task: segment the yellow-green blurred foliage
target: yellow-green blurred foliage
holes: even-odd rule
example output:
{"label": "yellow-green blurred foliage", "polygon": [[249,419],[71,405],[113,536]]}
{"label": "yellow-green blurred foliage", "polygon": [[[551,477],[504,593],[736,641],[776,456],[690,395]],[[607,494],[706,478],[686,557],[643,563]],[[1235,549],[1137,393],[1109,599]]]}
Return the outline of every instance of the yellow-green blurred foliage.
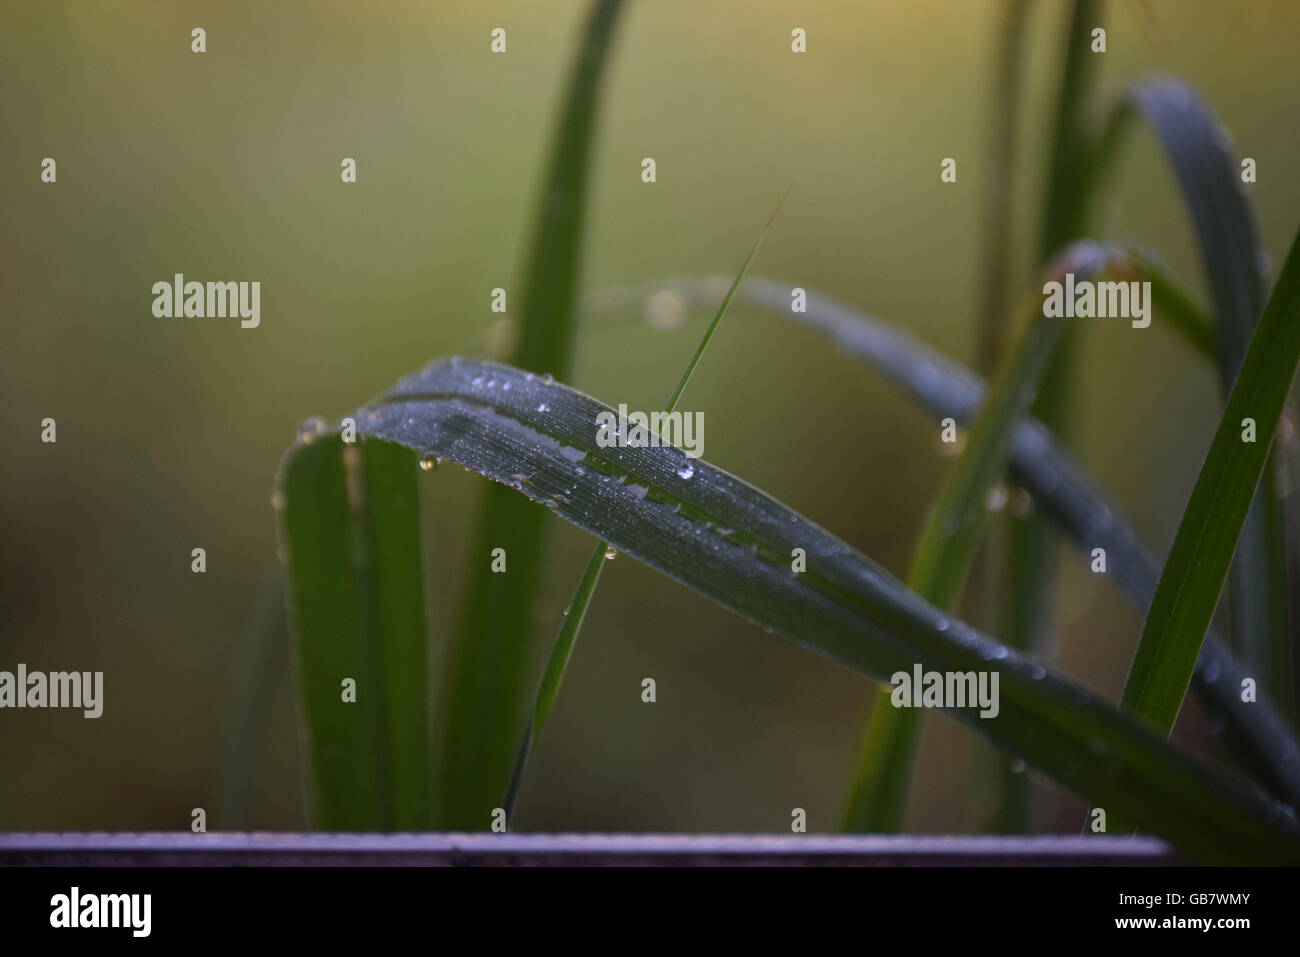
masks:
{"label": "yellow-green blurred foliage", "polygon": [[[71,712],[0,712],[0,828],[187,828],[192,807],[213,807],[231,671],[276,543],[269,493],[278,456],[306,415],[339,416],[433,357],[477,350],[490,320],[489,290],[504,285],[515,303],[554,115],[585,4],[575,0],[392,2],[8,2],[0,6],[0,668],[105,670],[105,716],[90,722]],[[754,268],[865,307],[961,360],[973,353],[993,48],[1002,5],[991,0],[901,2],[632,0],[617,38],[595,157],[584,288],[734,270],[787,184],[795,189]],[[536,763],[521,822],[531,829],[785,830],[793,806],[808,808],[810,830],[834,828],[866,706],[866,681],[767,635],[626,557],[609,567]],[[905,570],[915,530],[949,463],[935,454],[935,424],[862,366],[795,326],[739,308],[724,323],[682,406],[707,413],[707,457],[802,510],[896,572]],[[1269,252],[1278,258],[1300,220],[1300,93],[1294,70],[1300,6],[1282,1],[1113,4],[1100,88],[1106,99],[1149,72],[1179,73],[1202,91],[1260,174],[1251,191]],[[1087,328],[1078,392],[1080,457],[1158,555],[1166,549],[1218,414],[1216,378],[1159,320],[1147,331],[1100,323]],[[670,334],[636,322],[585,326],[574,384],[610,402],[651,409],[676,379],[700,329],[698,321]],[[1159,147],[1141,130],[1101,211],[1098,238],[1140,238],[1203,289],[1188,220]],[[1114,590],[1070,556],[1062,568],[1057,640],[1065,668],[1111,695],[1121,684],[1140,621]],[[1027,284],[1059,57],[1061,3],[1038,2],[1029,28],[1025,132],[1016,181],[1016,281]],[[989,807],[971,781],[971,737],[939,718],[929,722],[909,826],[920,831],[974,828]],[[281,655],[258,744],[259,779],[248,823],[262,828],[303,826],[292,692]],[[477,480],[446,469],[427,475],[430,563],[439,643],[461,579]],[[262,282],[262,326],[152,317],[150,285],[180,272],[191,278]],[[563,527],[554,534],[546,621],[551,628],[581,568],[585,536]],[[489,54],[489,30],[508,29],[509,53]],[[939,183],[939,160],[958,158],[958,184]],[[359,183],[340,183],[341,158],[357,158]],[[38,441],[43,417],[58,419],[58,444]],[[38,180],[43,157],[57,158],[58,184]],[[642,677],[657,678],[658,703],[640,703]],[[789,52],[793,27],[807,29],[808,54]],[[193,547],[207,548],[207,574],[189,572]],[[207,54],[189,52],[193,27],[207,29]],[[1073,830],[1072,805],[1055,800],[1056,823]],[[658,160],[658,183],[640,182],[644,156]],[[1182,732],[1203,738],[1195,710]]]}

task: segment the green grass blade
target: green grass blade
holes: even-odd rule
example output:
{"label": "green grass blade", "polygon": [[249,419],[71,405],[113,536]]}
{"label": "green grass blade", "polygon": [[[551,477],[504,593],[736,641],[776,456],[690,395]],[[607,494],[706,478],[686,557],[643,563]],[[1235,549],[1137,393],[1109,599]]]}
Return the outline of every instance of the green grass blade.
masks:
{"label": "green grass blade", "polygon": [[[595,592],[602,569],[610,548],[608,542],[600,541],[594,548],[583,575],[567,610],[565,620],[545,666],[533,713],[525,731],[506,792],[505,807],[508,819],[512,821],[531,751],[542,730],[570,659],[573,647]],[[667,414],[673,412],[728,310],[739,287],[790,192],[791,186],[776,207],[754,243],[697,346],[664,409]]]}
{"label": "green grass blade", "polygon": [[780,212],[793,187],[792,184],[777,204],[731,283],[723,299],[695,350],[670,398],[665,405],[665,411],[669,413],[673,412],[710,343],[721,321],[728,311],[740,285],[747,274],[773,223]]}
{"label": "green grass blade", "polygon": [[1128,259],[1136,281],[1151,282],[1151,303],[1154,311],[1168,320],[1175,331],[1203,357],[1217,363],[1218,359],[1218,345],[1214,322],[1190,290],[1156,258],[1139,250],[1132,250]]}
{"label": "green grass blade", "polygon": [[535,229],[524,288],[522,337],[516,364],[535,372],[566,373],[572,360],[572,342],[575,328],[574,305],[578,294],[588,190],[599,102],[614,29],[625,0],[594,0],[573,67],[536,215]]}
{"label": "green grass blade", "polygon": [[[1025,95],[1023,76],[1026,59],[1026,38],[1031,8],[1029,0],[1006,0],[996,30],[993,65],[994,83],[988,102],[987,134],[988,138],[987,172],[983,189],[982,234],[982,261],[978,271],[980,289],[974,367],[984,375],[992,376],[1001,363],[1014,333],[1007,321],[1014,316],[1010,287],[1017,269],[1013,268],[1013,239],[1019,138]],[[996,530],[981,543],[982,559],[976,563],[970,589],[985,611],[984,627],[1000,632],[1004,630],[998,616],[1005,615],[1008,557],[1005,536]],[[1004,795],[998,815],[1007,825],[1003,830],[1024,831],[1029,787],[1024,775],[1012,773],[1010,762],[995,754],[992,758]],[[865,763],[861,764],[850,794],[860,793],[858,781],[872,773]],[[910,763],[901,773],[900,789],[906,789],[910,780]],[[863,763],[871,746],[869,740],[862,755]],[[868,739],[873,735],[874,722],[868,726]]]}
{"label": "green grass blade", "polygon": [[893,707],[889,700],[890,685],[882,685],[872,703],[859,751],[849,796],[841,823],[841,830],[848,833],[892,833],[900,830],[903,824],[913,768],[920,740],[922,721],[918,710]]}
{"label": "green grass blade", "polygon": [[[1173,727],[1256,490],[1269,458],[1272,438],[1300,358],[1300,237],[1298,233],[1273,295],[1253,336],[1162,573],[1123,694],[1122,703],[1165,734]],[[1243,442],[1243,420],[1254,419],[1257,439]]]}
{"label": "green grass blade", "polygon": [[1177,80],[1160,80],[1139,84],[1128,97],[1157,135],[1172,165],[1190,214],[1206,271],[1219,339],[1220,370],[1225,389],[1235,380],[1262,306],[1261,253],[1257,227],[1241,189],[1237,165],[1227,151],[1221,126],[1194,90]]}
{"label": "green grass blade", "polygon": [[1070,242],[1081,237],[1086,230],[1088,197],[1085,185],[1089,182],[1090,138],[1086,125],[1086,116],[1095,83],[1100,58],[1091,51],[1091,30],[1103,26],[1102,3],[1098,0],[1074,0],[1070,7],[1064,44],[1063,69],[1054,113],[1046,191],[1037,258],[1045,265]]}
{"label": "green grass blade", "polygon": [[[282,505],[281,532],[304,742],[312,780],[312,826],[325,830],[412,830],[430,827],[431,783],[429,769],[427,638],[423,591],[416,458],[409,450],[380,442],[344,443],[339,435],[306,432],[282,462],[277,494]],[[355,681],[355,702],[344,701],[344,680]]]}
{"label": "green grass blade", "polygon": [[[985,385],[976,375],[902,331],[812,289],[807,290],[806,313],[790,311],[790,283],[755,277],[743,284],[738,294],[742,302],[821,332],[847,354],[868,363],[935,416],[952,415],[960,424],[972,421],[983,404]],[[1157,566],[1134,532],[1041,423],[1028,417],[1017,426],[1010,464],[1010,478],[1032,494],[1037,507],[1068,535],[1084,557],[1095,547],[1105,548],[1112,580],[1144,615],[1154,595],[1159,575]],[[1240,681],[1248,673],[1221,638],[1211,632],[1202,650],[1193,680],[1210,714],[1223,721],[1233,739],[1234,748],[1253,772],[1275,792],[1300,806],[1300,751],[1292,730],[1264,692],[1255,704],[1240,701]],[[700,306],[715,294],[717,278],[704,278],[660,283],[640,288],[642,295],[669,288],[688,305]],[[639,304],[636,296],[623,289],[598,297],[601,303],[625,308]]]}
{"label": "green grass blade", "polygon": [[[1145,119],[1161,142],[1179,183],[1201,251],[1213,305],[1221,381],[1226,394],[1234,380],[1260,313],[1263,297],[1260,239],[1255,219],[1242,191],[1235,157],[1228,151],[1227,138],[1213,112],[1189,85],[1174,79],[1158,79],[1139,84],[1112,108],[1097,154],[1096,167],[1099,178],[1114,167],[1135,115]],[[1292,713],[1292,672],[1286,577],[1286,545],[1276,471],[1268,467],[1246,521],[1232,569],[1229,609],[1234,633],[1248,659],[1288,714]]]}
{"label": "green grass blade", "polygon": [[[912,588],[940,607],[950,607],[959,595],[986,518],[985,496],[1004,473],[1016,425],[1026,412],[1071,322],[1043,316],[1041,292],[1031,294],[1030,322],[1021,343],[995,381],[970,434],[966,447],[939,497],[920,536],[910,580]],[[1081,279],[1091,278],[1104,269],[1111,254],[1092,243],[1077,243],[1066,252],[1051,274],[1058,279],[1068,272]]]}
{"label": "green grass blade", "polygon": [[570,604],[564,613],[565,617],[544,669],[531,717],[527,724],[515,759],[503,804],[508,826],[513,829],[514,817],[531,754],[556,697],[580,630],[590,605],[607,557],[608,543],[600,541],[593,550]]}
{"label": "green grass blade", "polygon": [[275,680],[284,674],[283,654],[287,651],[284,589],[281,569],[275,563],[266,578],[243,637],[232,680],[223,744],[223,752],[214,822],[220,830],[247,830],[249,805],[255,783],[264,723]]}
{"label": "green grass blade", "polygon": [[[977,418],[962,455],[931,510],[919,536],[907,586],[939,609],[950,610],[956,604],[987,521],[986,497],[1005,472],[1017,424],[1026,412],[1068,326],[1068,321],[1043,317],[1041,292],[1031,295],[1030,322],[1021,342],[997,378]],[[869,832],[894,831],[900,828],[923,713],[915,709],[885,708],[879,700],[873,709],[872,726],[866,735],[844,818],[846,830]],[[1105,268],[1110,253],[1092,243],[1077,243],[1068,250],[1052,272],[1059,277],[1068,271],[1085,280]]]}
{"label": "green grass blade", "polygon": [[[1102,4],[1097,0],[1075,0],[1068,15],[1061,80],[1054,114],[1046,192],[1036,261],[1044,267],[1065,245],[1088,232],[1089,192],[1089,135],[1085,122],[1101,58],[1091,51],[1091,29],[1102,25]],[[1051,615],[1051,594],[1058,558],[1052,530],[1036,516],[1009,517],[1008,603],[1006,625],[1008,640],[1014,647],[1032,650],[1043,648]],[[1036,415],[1057,435],[1068,439],[1070,432],[1069,395],[1074,379],[1074,332],[1068,329],[1033,407]]]}
{"label": "green grass blade", "polygon": [[[496,487],[486,489],[471,559],[467,591],[451,653],[442,722],[439,821],[449,829],[485,829],[509,779],[521,727],[539,639],[534,613],[539,586],[546,522],[545,513],[522,498]],[[566,378],[570,372],[588,185],[599,99],[611,41],[623,0],[595,0],[570,79],[537,212],[537,221],[527,268],[522,314],[522,337],[516,364],[532,371]],[[506,549],[507,573],[492,573],[489,557],[495,548]]]}
{"label": "green grass blade", "polygon": [[[985,720],[962,708],[951,715],[1091,799],[1132,817],[1201,860],[1221,862],[1300,862],[1300,834],[1288,814],[1238,778],[1186,756],[1138,722],[1078,686],[932,607],[843,542],[744,481],[674,448],[601,448],[596,441],[596,416],[613,410],[568,387],[499,364],[451,360],[429,365],[356,415],[367,434],[460,464],[537,499],[561,517],[741,615],[878,681],[919,661],[927,671],[977,671],[995,668],[1000,676],[1000,715]],[[807,571],[792,572],[789,558],[796,547],[806,551]]]}
{"label": "green grass blade", "polygon": [[1011,271],[1012,225],[1014,221],[1013,184],[1016,180],[1016,150],[1022,103],[1024,41],[1030,7],[1028,0],[1007,0],[999,27],[995,63],[995,85],[989,101],[989,140],[988,175],[984,191],[982,263],[979,271],[982,281],[977,327],[978,331],[976,368],[984,374],[992,374],[999,364],[1007,335],[1005,324],[1011,304],[1008,300]]}

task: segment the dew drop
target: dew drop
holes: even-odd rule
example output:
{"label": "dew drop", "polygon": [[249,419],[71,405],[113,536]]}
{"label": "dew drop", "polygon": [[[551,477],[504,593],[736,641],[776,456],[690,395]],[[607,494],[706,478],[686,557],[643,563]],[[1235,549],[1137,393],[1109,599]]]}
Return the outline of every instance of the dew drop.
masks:
{"label": "dew drop", "polygon": [[554,383],[554,377],[550,373],[546,373],[541,376],[541,382],[546,385],[550,385]]}
{"label": "dew drop", "polygon": [[313,442],[328,429],[323,419],[317,416],[312,416],[303,421],[298,432],[298,439],[305,444],[309,444]]}
{"label": "dew drop", "polygon": [[1006,504],[1008,499],[1007,488],[1003,485],[999,484],[994,486],[988,490],[985,499],[985,508],[990,512],[1000,512]]}
{"label": "dew drop", "polygon": [[695,472],[694,467],[688,463],[687,464],[678,469],[677,470],[677,475],[684,480],[689,480],[694,476]]}
{"label": "dew drop", "polygon": [[611,546],[607,546],[607,547],[604,553],[605,560],[612,560],[617,557],[617,550]]}
{"label": "dew drop", "polygon": [[546,412],[550,411],[549,406],[543,402],[536,407],[536,411],[541,412]]}
{"label": "dew drop", "polygon": [[993,658],[999,660],[1006,659],[1009,655],[1009,649],[1004,645],[998,645],[993,652]]}
{"label": "dew drop", "polygon": [[950,626],[950,621],[946,618],[939,618],[934,624],[934,629],[938,632],[946,632]]}
{"label": "dew drop", "polygon": [[419,466],[421,470],[428,471],[436,469],[439,463],[439,459],[435,456],[431,454],[424,454],[419,460]]}
{"label": "dew drop", "polygon": [[283,492],[277,490],[273,492],[270,498],[270,504],[277,510],[283,510],[287,503],[286,498]]}

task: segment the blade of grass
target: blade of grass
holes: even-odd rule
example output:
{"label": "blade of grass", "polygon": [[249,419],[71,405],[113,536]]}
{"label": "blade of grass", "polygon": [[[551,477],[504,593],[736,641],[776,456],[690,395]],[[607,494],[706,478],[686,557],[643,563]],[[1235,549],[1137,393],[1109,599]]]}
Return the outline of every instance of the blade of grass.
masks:
{"label": "blade of grass", "polygon": [[[1256,490],[1269,457],[1272,439],[1300,359],[1300,237],[1298,233],[1272,296],[1255,331],[1166,562],[1125,687],[1122,703],[1162,732],[1169,733],[1176,718]],[[1256,439],[1243,442],[1243,428],[1246,419],[1254,420]]]}
{"label": "blade of grass", "polygon": [[[1054,115],[1046,191],[1037,260],[1044,267],[1066,244],[1086,234],[1090,200],[1087,169],[1089,137],[1086,120],[1100,58],[1091,52],[1091,29],[1102,25],[1102,4],[1093,0],[1076,0],[1070,7],[1064,47],[1064,63]],[[1033,514],[1022,517],[1010,515],[1007,626],[1008,641],[1016,648],[1043,651],[1051,615],[1051,597],[1058,557],[1051,528]],[[1074,333],[1067,330],[1034,404],[1034,413],[1053,433],[1068,443],[1071,430],[1068,399],[1073,386],[1075,357]]]}
{"label": "blade of grass", "polygon": [[267,574],[243,637],[231,683],[215,817],[215,822],[221,830],[248,830],[248,805],[255,784],[264,720],[274,681],[285,673],[283,657],[286,646],[285,596],[281,569],[276,563]]}
{"label": "blade of grass", "polygon": [[[1292,862],[1300,860],[1300,835],[1291,816],[1238,778],[1201,764],[1084,689],[930,606],[852,548],[749,484],[674,448],[602,448],[596,440],[598,416],[614,411],[568,387],[498,364],[451,360],[429,365],[356,414],[364,433],[460,464],[536,498],[561,517],[727,607],[829,658],[878,680],[918,662],[929,671],[980,671],[996,664],[1000,677],[1000,716],[988,721],[963,708],[951,714],[1077,791],[1131,816],[1199,859],[1218,862]],[[807,571],[792,572],[789,558],[796,547],[806,549]]]}
{"label": "blade of grass", "polygon": [[[512,756],[523,721],[527,690],[539,638],[534,617],[545,531],[545,512],[507,490],[491,487],[483,500],[466,596],[451,653],[442,724],[439,819],[443,828],[484,830],[510,776]],[[521,344],[516,363],[531,371],[567,377],[571,368],[574,315],[581,262],[587,189],[600,91],[621,0],[595,0],[573,68],[537,212],[536,227],[526,276]],[[493,573],[489,556],[496,547],[506,550],[507,573]]]}
{"label": "blade of grass", "polygon": [[[607,542],[599,541],[594,549],[568,608],[558,636],[545,667],[532,714],[515,760],[504,803],[507,821],[512,821],[532,747],[543,728],[560,685],[578,635],[595,592],[610,546]],[[767,234],[789,195],[792,185],[777,205],[754,243],[697,346],[664,410],[668,415],[674,411],[729,307],[741,282],[747,273]]]}
{"label": "blade of grass", "polygon": [[[312,826],[325,830],[426,830],[431,824],[427,648],[415,456],[407,449],[380,442],[344,443],[339,434],[305,430],[283,461],[278,482],[282,543],[304,742],[312,780]],[[348,679],[355,683],[351,701],[344,687]]]}
{"label": "blade of grass", "polygon": [[[997,377],[979,413],[964,450],[930,512],[919,535],[907,587],[941,610],[951,610],[957,601],[987,521],[986,496],[1006,470],[1016,426],[1037,393],[1043,375],[1069,325],[1067,321],[1043,316],[1043,296],[1035,289],[1020,313],[1031,318],[1018,346]],[[919,709],[885,707],[877,701],[860,755],[844,818],[845,831],[890,832],[900,829],[923,715]],[[1105,268],[1111,253],[1095,244],[1081,242],[1070,246],[1050,271],[1049,280],[1070,273],[1087,280]]]}
{"label": "blade of grass", "polygon": [[1218,359],[1218,347],[1214,323],[1191,291],[1153,255],[1136,250],[1128,257],[1135,281],[1151,283],[1151,300],[1154,311],[1168,320],[1179,335],[1203,357],[1216,363]]}
{"label": "blade of grass", "polygon": [[[934,415],[950,415],[963,424],[973,420],[983,402],[986,389],[981,379],[904,332],[812,289],[806,290],[806,312],[791,312],[789,290],[796,284],[755,277],[743,283],[738,295],[742,302],[822,332],[847,354],[868,363]],[[1134,533],[1042,424],[1027,416],[1017,427],[1010,462],[1010,477],[1033,495],[1035,505],[1068,534],[1080,553],[1087,556],[1095,546],[1106,549],[1110,577],[1144,615],[1154,595],[1158,576],[1157,566]],[[1264,692],[1254,704],[1240,701],[1240,681],[1247,673],[1222,640],[1211,632],[1199,657],[1193,681],[1210,714],[1223,720],[1247,766],[1275,792],[1300,805],[1300,753],[1293,732]],[[658,283],[641,291],[672,290],[686,306],[705,303],[719,280],[706,278]],[[638,300],[625,289],[596,297],[607,308],[629,308]]]}
{"label": "blade of grass", "polygon": [[[995,82],[988,106],[989,152],[980,242],[983,252],[975,368],[982,374],[991,376],[998,368],[1013,332],[1006,319],[1012,315],[1009,288],[1012,272],[1012,225],[1015,221],[1012,184],[1017,181],[1016,164],[1022,103],[1025,38],[1030,8],[1028,0],[1006,0],[996,37],[994,63]],[[980,597],[985,627],[1002,634],[1006,592],[1007,542],[1002,530],[995,526],[981,544],[982,554],[972,574],[972,592]],[[1000,831],[1024,832],[1029,812],[1029,785],[1025,775],[1013,773],[1013,764],[994,751],[988,758],[1004,798],[999,804]],[[900,776],[901,789],[905,789],[911,773],[909,761]],[[860,774],[850,793],[860,793],[863,785]],[[877,723],[872,719],[866,735],[873,737]],[[872,774],[869,763],[858,766],[868,777]],[[889,816],[901,821],[902,808]],[[868,744],[862,755],[863,763],[872,747]]]}
{"label": "blade of grass", "polygon": [[989,376],[996,370],[1004,351],[1005,323],[1010,308],[1008,287],[1011,273],[1012,225],[1014,221],[1013,190],[1021,101],[1024,41],[1029,9],[1028,0],[1007,0],[998,30],[995,60],[995,84],[989,103],[989,152],[981,248],[983,253],[981,302],[979,312],[976,369]]}
{"label": "blade of grass", "polygon": [[[1143,117],[1160,141],[1175,174],[1192,220],[1213,302],[1220,378],[1225,395],[1233,383],[1260,313],[1263,298],[1260,242],[1257,225],[1241,188],[1235,158],[1229,153],[1227,136],[1211,110],[1191,87],[1176,79],[1160,78],[1139,83],[1112,107],[1096,155],[1094,176],[1099,180],[1111,174],[1136,116]],[[1232,569],[1229,608],[1234,636],[1286,714],[1294,714],[1286,560],[1287,542],[1276,471],[1271,465],[1266,470],[1243,531]]]}

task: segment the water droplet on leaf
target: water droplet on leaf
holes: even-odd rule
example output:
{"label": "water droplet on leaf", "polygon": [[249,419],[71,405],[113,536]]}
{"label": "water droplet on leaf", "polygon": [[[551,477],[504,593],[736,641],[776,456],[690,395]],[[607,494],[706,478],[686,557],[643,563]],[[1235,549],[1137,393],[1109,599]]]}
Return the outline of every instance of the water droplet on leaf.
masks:
{"label": "water droplet on leaf", "polygon": [[313,442],[322,434],[326,431],[327,427],[323,419],[317,416],[313,416],[306,419],[299,428],[298,437],[300,441],[306,444]]}

